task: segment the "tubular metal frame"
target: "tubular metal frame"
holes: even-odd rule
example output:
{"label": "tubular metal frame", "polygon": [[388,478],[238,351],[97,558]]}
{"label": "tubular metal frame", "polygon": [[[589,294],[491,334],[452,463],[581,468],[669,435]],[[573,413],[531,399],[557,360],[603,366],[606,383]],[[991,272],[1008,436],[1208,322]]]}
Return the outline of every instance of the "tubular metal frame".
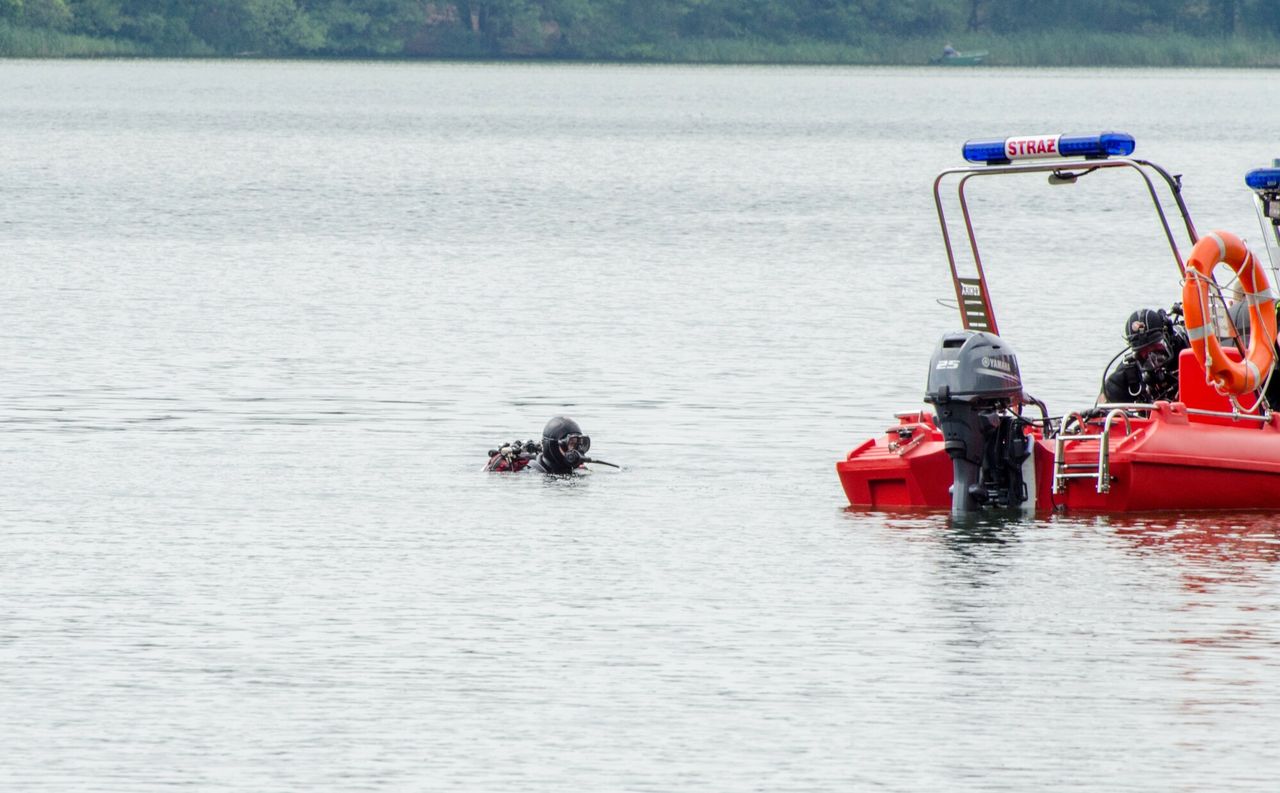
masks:
{"label": "tubular metal frame", "polygon": [[968,318],[964,310],[965,303],[948,221],[943,207],[942,186],[949,176],[959,176],[956,188],[967,237],[981,287],[983,304],[990,324],[990,332],[999,335],[965,191],[969,180],[977,176],[990,176],[1016,174],[1067,174],[1073,179],[1095,170],[1115,168],[1130,168],[1143,179],[1180,274],[1185,277],[1185,267],[1174,233],[1159,197],[1153,175],[1163,183],[1176,204],[1192,246],[1199,237],[1181,194],[1180,177],[1169,174],[1164,168],[1148,161],[1129,158],[1081,159],[1002,165],[973,165],[944,170],[935,178],[933,190],[936,208],[964,328],[970,330]]}
{"label": "tubular metal frame", "polygon": [[1273,284],[1280,285],[1280,221],[1276,221],[1266,216],[1266,200],[1262,193],[1255,193],[1254,200],[1259,222],[1263,232],[1264,245],[1267,251],[1273,276]]}
{"label": "tubular metal frame", "polygon": [[[1117,407],[1110,410],[1106,415],[1101,432],[1097,434],[1086,434],[1087,425],[1082,423],[1079,434],[1059,434],[1055,439],[1054,464],[1054,474],[1051,491],[1055,495],[1063,493],[1068,479],[1083,478],[1095,479],[1096,493],[1105,494],[1110,491],[1111,478],[1109,473],[1110,453],[1110,438],[1113,421],[1118,418],[1124,422],[1126,438],[1132,435],[1132,427],[1125,409]],[[1065,463],[1065,452],[1067,442],[1095,441],[1099,443],[1097,463]]]}

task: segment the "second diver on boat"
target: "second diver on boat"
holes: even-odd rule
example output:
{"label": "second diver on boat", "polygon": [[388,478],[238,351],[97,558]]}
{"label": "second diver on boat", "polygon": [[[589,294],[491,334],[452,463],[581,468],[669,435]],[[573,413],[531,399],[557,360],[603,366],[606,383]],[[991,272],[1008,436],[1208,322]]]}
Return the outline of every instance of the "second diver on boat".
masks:
{"label": "second diver on boat", "polygon": [[1175,305],[1170,313],[1160,309],[1140,309],[1131,313],[1125,324],[1124,336],[1128,346],[1119,356],[1121,362],[1103,378],[1103,393],[1107,403],[1153,403],[1158,400],[1176,400],[1178,393],[1178,356],[1189,344],[1180,305]]}
{"label": "second diver on boat", "polygon": [[[1132,312],[1125,323],[1124,336],[1128,346],[1117,357],[1119,364],[1105,372],[1102,391],[1106,403],[1153,403],[1158,400],[1177,401],[1179,397],[1179,358],[1181,351],[1191,346],[1184,322],[1182,304],[1174,304],[1171,310],[1145,308]],[[1230,306],[1226,313],[1237,330],[1234,338],[1230,333],[1223,336],[1224,343],[1239,341],[1241,347],[1248,345],[1250,324],[1247,301],[1239,300]],[[1280,406],[1280,377],[1271,376],[1265,392],[1267,404],[1273,407]]]}

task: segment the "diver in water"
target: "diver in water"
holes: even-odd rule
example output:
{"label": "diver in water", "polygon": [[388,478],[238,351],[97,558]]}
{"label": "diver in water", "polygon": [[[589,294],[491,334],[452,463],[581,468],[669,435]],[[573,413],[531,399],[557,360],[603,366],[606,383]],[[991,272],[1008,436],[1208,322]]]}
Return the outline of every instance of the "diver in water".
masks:
{"label": "diver in water", "polygon": [[527,470],[553,475],[571,475],[586,463],[595,463],[618,467],[604,461],[591,459],[584,456],[591,448],[591,438],[582,433],[580,426],[572,418],[557,416],[548,421],[543,430],[541,441],[516,441],[489,452],[490,458],[484,470],[500,472],[516,472]]}
{"label": "diver in water", "polygon": [[584,463],[584,453],[589,451],[591,443],[590,437],[583,434],[578,424],[569,417],[558,416],[549,420],[543,429],[540,452],[528,466],[533,470],[544,473],[558,475],[570,474]]}

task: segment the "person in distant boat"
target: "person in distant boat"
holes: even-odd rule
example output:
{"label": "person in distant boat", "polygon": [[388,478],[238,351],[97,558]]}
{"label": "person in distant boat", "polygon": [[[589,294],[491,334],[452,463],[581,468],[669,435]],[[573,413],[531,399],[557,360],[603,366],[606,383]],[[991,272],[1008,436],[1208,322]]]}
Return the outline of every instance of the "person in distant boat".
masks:
{"label": "person in distant boat", "polygon": [[946,43],[942,51],[942,57],[947,58],[953,58],[958,56],[959,52],[949,43]]}
{"label": "person in distant boat", "polygon": [[504,472],[516,472],[527,470],[554,475],[571,475],[586,462],[599,462],[606,465],[612,465],[584,457],[591,447],[591,438],[582,433],[580,426],[572,418],[557,416],[549,420],[543,430],[541,441],[516,441],[489,452],[490,458],[485,467],[485,471]]}

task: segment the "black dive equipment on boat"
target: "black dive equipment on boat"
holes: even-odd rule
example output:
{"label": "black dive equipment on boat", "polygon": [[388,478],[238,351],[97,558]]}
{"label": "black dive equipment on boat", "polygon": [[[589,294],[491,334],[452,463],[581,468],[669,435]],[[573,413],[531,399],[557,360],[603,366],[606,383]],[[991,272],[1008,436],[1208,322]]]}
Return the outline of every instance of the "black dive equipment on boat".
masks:
{"label": "black dive equipment on boat", "polygon": [[1108,403],[1152,403],[1158,400],[1175,400],[1178,396],[1178,355],[1189,346],[1187,334],[1181,319],[1181,305],[1175,305],[1169,314],[1162,309],[1140,309],[1132,313],[1126,321],[1124,335],[1128,345],[1115,369],[1104,376],[1103,393]]}
{"label": "black dive equipment on boat", "polygon": [[943,433],[945,450],[953,462],[952,511],[961,514],[984,506],[1017,507],[1029,498],[1021,467],[1031,453],[1021,418],[1015,414],[1025,400],[1016,355],[1010,346],[996,335],[978,331],[961,331],[946,334],[931,358],[925,402],[936,406],[936,424]]}

